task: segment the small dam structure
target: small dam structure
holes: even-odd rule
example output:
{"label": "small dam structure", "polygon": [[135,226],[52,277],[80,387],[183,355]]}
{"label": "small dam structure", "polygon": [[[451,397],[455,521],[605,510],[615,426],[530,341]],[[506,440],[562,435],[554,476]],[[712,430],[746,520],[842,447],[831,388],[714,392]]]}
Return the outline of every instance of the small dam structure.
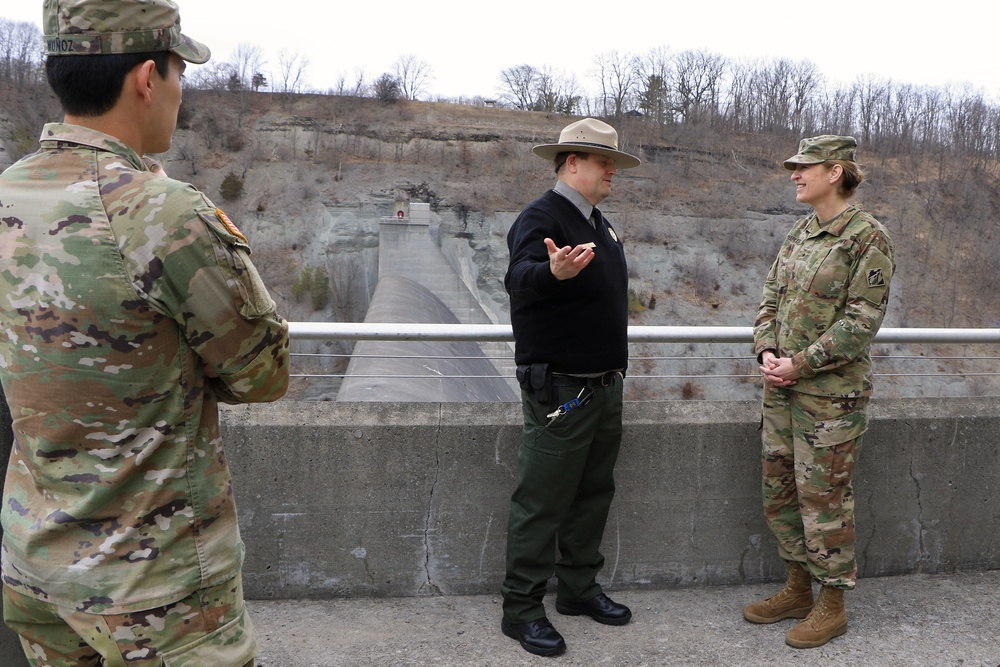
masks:
{"label": "small dam structure", "polygon": [[[519,402],[510,347],[505,343],[479,343],[455,341],[359,341],[355,346],[336,400],[343,402],[375,401],[426,402]],[[494,324],[431,236],[430,204],[396,202],[395,215],[381,219],[378,252],[379,280],[365,318],[366,322],[395,323]]]}

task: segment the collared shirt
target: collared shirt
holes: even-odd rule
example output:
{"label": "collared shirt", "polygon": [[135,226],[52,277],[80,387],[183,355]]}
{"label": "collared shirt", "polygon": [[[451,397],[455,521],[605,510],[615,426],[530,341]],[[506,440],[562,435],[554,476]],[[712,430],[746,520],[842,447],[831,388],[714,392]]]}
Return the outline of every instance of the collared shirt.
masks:
{"label": "collared shirt", "polygon": [[283,395],[288,383],[288,330],[250,260],[245,237],[208,199],[190,185],[151,173],[136,153],[116,138],[82,127],[57,123],[44,126],[40,149],[0,174],[0,375],[13,418],[14,442],[3,499],[3,581],[20,593],[66,607],[97,613],[126,613],[169,604],[200,588],[224,583],[239,572],[243,554],[226,457],[220,435],[216,402],[271,401]]}
{"label": "collared shirt", "polygon": [[554,191],[567,199],[579,210],[586,220],[590,221],[595,207],[581,194],[561,179],[558,179],[553,189]]}
{"label": "collared shirt", "polygon": [[870,395],[872,387],[870,345],[883,320],[888,302],[890,280],[894,271],[893,246],[888,233],[874,217],[854,206],[849,206],[843,213],[822,224],[814,213],[798,221],[787,236],[769,273],[754,328],[755,353],[773,349],[778,356],[791,358],[801,376],[791,388],[802,393],[837,397],[857,397]]}

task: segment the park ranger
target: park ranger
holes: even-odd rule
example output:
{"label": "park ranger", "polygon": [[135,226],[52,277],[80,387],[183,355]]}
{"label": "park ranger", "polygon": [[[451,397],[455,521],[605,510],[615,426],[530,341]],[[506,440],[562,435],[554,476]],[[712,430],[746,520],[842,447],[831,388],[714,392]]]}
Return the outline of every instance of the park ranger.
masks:
{"label": "park ranger", "polygon": [[2,499],[4,620],[18,635],[32,665],[210,665],[217,667],[252,665],[257,642],[242,599],[241,570],[243,554],[226,455],[221,442],[217,404],[278,400],[288,384],[288,329],[251,262],[246,238],[227,216],[192,186],[167,177],[144,155],[168,150],[176,124],[185,62],[206,63],[210,49],[182,34],[177,6],[168,0],[45,0],[43,8],[47,77],[64,110],[64,122],[44,125],[38,149],[0,175],[0,375],[13,419],[14,443]]}
{"label": "park ranger", "polygon": [[616,171],[638,167],[640,159],[618,149],[618,132],[599,119],[585,118],[563,128],[558,143],[535,145],[532,152],[551,163],[556,175],[556,185],[527,206],[511,226],[507,239],[510,258],[504,284],[509,295],[524,419],[517,462],[517,484],[512,495],[507,537],[507,572],[501,588],[503,600],[502,632],[533,654],[552,657],[566,651],[566,641],[548,620],[543,602],[549,578],[555,573],[559,583],[555,609],[562,615],[587,616],[604,625],[620,626],[631,622],[632,610],[608,597],[596,579],[605,562],[600,547],[615,490],[614,470],[621,445],[623,382],[628,360],[627,339],[628,275],[624,245],[614,227],[596,206],[610,196]]}

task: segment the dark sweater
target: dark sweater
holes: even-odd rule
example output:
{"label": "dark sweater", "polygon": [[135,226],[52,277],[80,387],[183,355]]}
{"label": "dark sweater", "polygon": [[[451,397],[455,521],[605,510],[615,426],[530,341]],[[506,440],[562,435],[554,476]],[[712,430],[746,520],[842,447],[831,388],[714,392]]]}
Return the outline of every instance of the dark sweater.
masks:
{"label": "dark sweater", "polygon": [[[549,363],[554,372],[578,374],[594,373],[627,368],[627,269],[623,247],[606,219],[595,231],[577,207],[552,189],[524,208],[506,236],[511,259],[504,283],[511,300],[510,313],[515,342],[515,359],[518,364]],[[595,257],[587,267],[572,279],[559,281],[551,273],[545,238],[551,238],[558,248],[593,242]]]}

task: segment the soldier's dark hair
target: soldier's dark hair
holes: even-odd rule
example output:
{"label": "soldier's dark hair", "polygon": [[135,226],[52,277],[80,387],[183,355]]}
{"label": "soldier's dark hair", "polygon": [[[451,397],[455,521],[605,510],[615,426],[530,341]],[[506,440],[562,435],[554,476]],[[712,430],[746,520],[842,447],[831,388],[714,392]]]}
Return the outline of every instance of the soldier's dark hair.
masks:
{"label": "soldier's dark hair", "polygon": [[831,160],[826,163],[831,167],[834,165],[840,165],[843,170],[843,174],[838,184],[839,192],[846,198],[852,197],[864,179],[864,174],[856,162],[845,160]]}
{"label": "soldier's dark hair", "polygon": [[170,51],[161,51],[150,53],[127,54],[51,56],[46,59],[45,66],[48,83],[58,98],[64,111],[72,115],[87,117],[99,116],[109,111],[120,98],[126,75],[147,60],[152,60],[160,77],[166,79],[169,71]]}

